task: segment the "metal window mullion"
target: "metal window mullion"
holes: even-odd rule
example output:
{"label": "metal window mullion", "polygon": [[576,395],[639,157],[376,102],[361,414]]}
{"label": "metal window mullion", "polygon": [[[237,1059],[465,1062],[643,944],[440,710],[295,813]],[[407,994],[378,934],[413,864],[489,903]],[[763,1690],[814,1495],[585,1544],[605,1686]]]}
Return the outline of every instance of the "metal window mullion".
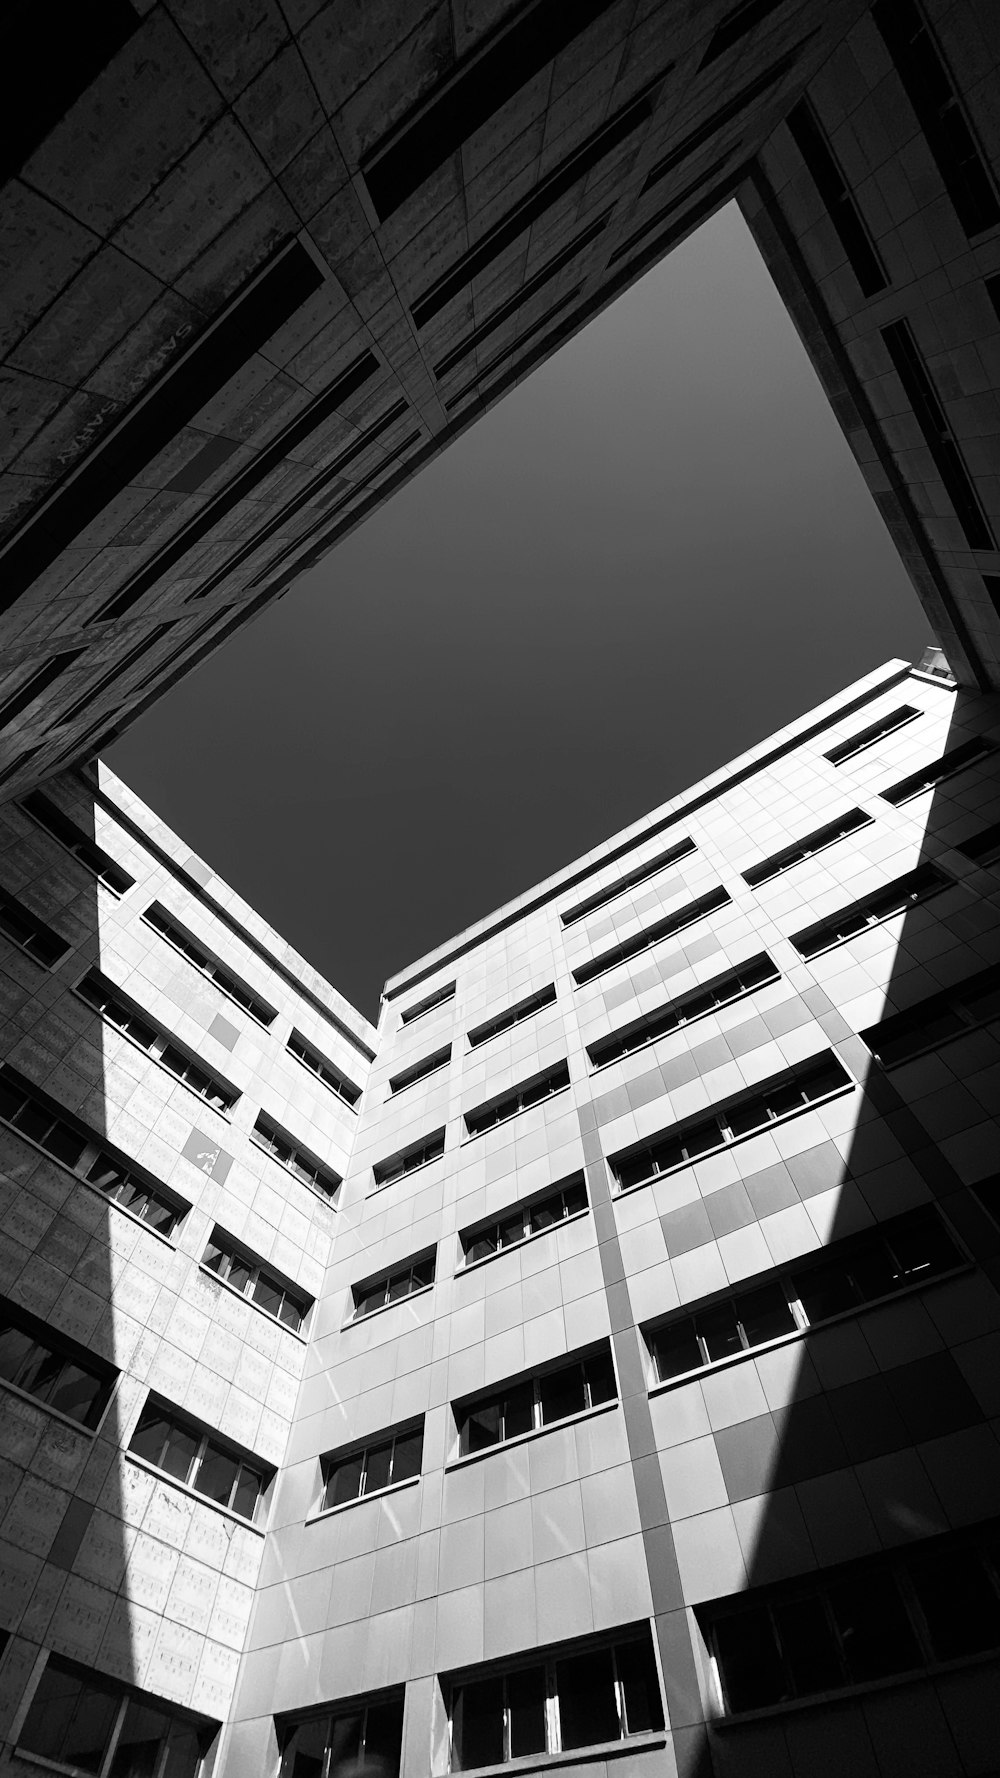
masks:
{"label": "metal window mullion", "polygon": [[361,1471],[359,1479],[358,1498],[363,1498],[365,1494],[367,1481],[369,1448],[366,1445],[361,1454],[362,1458]]}
{"label": "metal window mullion", "polygon": [[511,1714],[509,1698],[509,1675],[505,1673],[502,1676],[502,1745],[503,1749],[502,1758],[505,1763],[512,1758],[511,1745]]}
{"label": "metal window mullion", "polygon": [[128,1707],[129,1698],[127,1693],[123,1693],[116,1717],[109,1736],[106,1752],[99,1770],[99,1778],[106,1778],[113,1762],[124,1721],[124,1717]]}
{"label": "metal window mullion", "polygon": [[547,1750],[551,1753],[561,1752],[561,1725],[556,1677],[555,1661],[551,1660],[545,1663],[546,1704],[546,1728]]}
{"label": "metal window mullion", "polygon": [[[936,1662],[939,1658],[934,1647],[930,1626],[926,1618],[918,1596],[906,1568],[905,1562],[890,1564],[890,1570],[925,1662],[929,1664]],[[976,1551],[977,1555],[982,1563],[980,1552]]]}
{"label": "metal window mullion", "polygon": [[541,1428],[543,1424],[542,1418],[541,1387],[540,1379],[532,1378],[533,1396],[533,1431]]}
{"label": "metal window mullion", "polygon": [[610,1651],[612,1661],[614,1690],[619,1721],[619,1738],[623,1740],[627,1737],[627,1722],[625,1704],[624,1686],[619,1677],[617,1657],[617,1645],[612,1645]]}
{"label": "metal window mullion", "polygon": [[199,1474],[206,1455],[209,1441],[205,1433],[201,1438],[198,1448],[193,1459],[186,1484],[194,1488],[195,1482],[194,1478]]}

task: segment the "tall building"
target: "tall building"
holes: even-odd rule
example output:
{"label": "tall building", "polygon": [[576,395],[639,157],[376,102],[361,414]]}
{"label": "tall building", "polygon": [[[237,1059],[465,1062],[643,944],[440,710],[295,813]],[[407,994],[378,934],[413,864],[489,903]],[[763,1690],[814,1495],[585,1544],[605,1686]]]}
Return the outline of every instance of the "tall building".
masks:
{"label": "tall building", "polygon": [[738,200],[960,683],[1000,690],[1000,584],[997,391],[1000,354],[1000,15],[992,0],[409,0],[402,6],[308,0],[53,0],[47,5],[9,6],[3,45],[22,100],[5,121],[0,342],[4,415],[0,484],[0,791],[17,794],[103,747],[167,687],[283,591],[524,376],[724,203]]}
{"label": "tall building", "polygon": [[1000,709],[995,696],[959,687],[934,651],[918,670],[893,661],[389,980],[375,1031],[103,766],[64,773],[8,805],[0,825],[5,1036],[0,1080],[3,1240],[0,1771],[122,1778],[441,1778],[458,1771],[700,1778],[995,1778],[1000,1771],[1000,1396],[1000,1028]]}

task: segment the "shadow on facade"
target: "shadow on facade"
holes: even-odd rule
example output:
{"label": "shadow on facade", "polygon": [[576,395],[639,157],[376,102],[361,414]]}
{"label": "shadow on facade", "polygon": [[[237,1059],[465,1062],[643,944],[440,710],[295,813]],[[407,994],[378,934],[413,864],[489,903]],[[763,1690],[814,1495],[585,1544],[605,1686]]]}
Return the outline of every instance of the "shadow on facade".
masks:
{"label": "shadow on facade", "polygon": [[[866,1317],[818,1328],[796,1344],[794,1374],[779,1406],[739,1430],[744,1498],[763,1496],[761,1516],[744,1543],[748,1591],[987,1519],[998,1511],[997,1449],[987,1418],[952,1349],[977,1333],[978,1280],[967,1274]],[[840,1188],[825,1240],[832,1244],[922,1204],[938,1204],[981,1271],[1000,1283],[1000,1235],[948,1156],[963,1159],[963,1171],[973,1182],[998,1170],[998,1086],[964,1040],[903,1067],[882,1069],[821,987],[803,994],[828,1039],[865,1090],[841,1161],[829,1146],[817,1151],[813,1193]],[[719,1729],[686,1729],[677,1737],[678,1769],[688,1778],[819,1778],[850,1772],[854,1778],[894,1772],[938,1778],[1000,1771],[1000,1722],[995,1707],[996,1663],[917,1680],[893,1679],[894,1670],[915,1670],[892,1646],[892,1632],[873,1595],[862,1608],[855,1635],[882,1645],[871,1653],[872,1690],[823,1701]],[[887,994],[899,1008],[926,997],[926,977],[908,988],[907,975],[924,964],[943,987],[990,965],[997,953],[986,943],[977,962],[969,948],[1000,927],[1000,884],[995,873],[964,863],[965,904],[952,916],[929,903],[912,909],[903,921]],[[997,816],[981,813],[983,789],[969,791],[963,818],[961,778],[931,794],[920,863],[932,862]],[[953,724],[981,722],[988,700],[959,690]],[[804,1614],[799,1652],[804,1669],[811,1658]],[[959,954],[953,962],[941,941],[943,920]]]}

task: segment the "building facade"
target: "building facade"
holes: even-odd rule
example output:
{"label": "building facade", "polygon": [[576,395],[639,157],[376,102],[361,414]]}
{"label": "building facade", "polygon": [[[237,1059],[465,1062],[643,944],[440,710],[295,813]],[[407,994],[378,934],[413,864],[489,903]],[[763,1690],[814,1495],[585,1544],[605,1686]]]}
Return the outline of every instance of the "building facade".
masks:
{"label": "building facade", "polygon": [[51,7],[18,6],[3,41],[25,100],[5,133],[0,244],[0,794],[14,795],[100,750],[167,688],[283,592],[476,419],[723,204],[739,202],[959,682],[1000,689],[1000,126],[996,106],[1000,29],[994,0],[527,0],[412,0],[401,6],[297,0],[106,0],[98,10],[58,0]]}
{"label": "building facade", "polygon": [[893,661],[388,981],[376,1032],[105,770],[65,774],[4,810],[1,909],[6,1030],[0,1079],[4,1208],[0,1406],[4,1426],[0,1771],[90,1773],[102,1778],[425,1778],[462,1770],[737,1778],[997,1778],[1000,1646],[1000,1141],[1000,786],[996,697],[958,687],[938,654],[918,670]]}

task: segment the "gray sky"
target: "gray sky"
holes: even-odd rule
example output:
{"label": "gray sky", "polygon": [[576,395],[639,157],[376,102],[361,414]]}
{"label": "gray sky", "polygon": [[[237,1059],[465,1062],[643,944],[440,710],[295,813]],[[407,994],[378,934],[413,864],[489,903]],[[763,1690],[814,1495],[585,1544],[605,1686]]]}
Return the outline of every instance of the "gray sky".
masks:
{"label": "gray sky", "polygon": [[384,978],[892,655],[915,659],[931,637],[921,609],[737,208],[731,204],[501,403],[277,604],[153,709],[107,755],[110,765],[361,1010],[374,1018]]}

